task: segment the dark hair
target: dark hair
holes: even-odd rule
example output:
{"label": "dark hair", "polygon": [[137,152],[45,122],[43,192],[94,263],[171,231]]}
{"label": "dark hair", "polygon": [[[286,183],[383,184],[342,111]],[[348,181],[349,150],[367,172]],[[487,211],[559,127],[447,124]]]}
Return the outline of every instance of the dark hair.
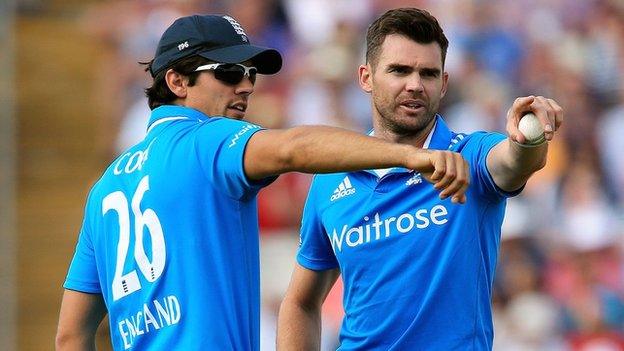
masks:
{"label": "dark hair", "polygon": [[425,10],[414,8],[400,8],[389,10],[371,24],[368,29],[366,39],[367,44],[366,53],[366,62],[371,64],[374,68],[378,60],[381,48],[386,36],[393,34],[398,34],[403,35],[421,44],[428,44],[433,42],[437,42],[441,48],[442,56],[442,66],[444,66],[448,45],[448,40],[444,34],[436,18]]}
{"label": "dark hair", "polygon": [[[189,86],[194,86],[198,77],[201,72],[195,72],[194,70],[199,66],[210,63],[212,61],[199,56],[190,56],[175,62],[165,69],[161,70],[153,79],[153,82],[151,87],[145,89],[145,93],[148,99],[149,108],[152,110],[162,105],[170,104],[178,98],[169,88],[165,80],[165,75],[168,69],[172,69],[177,72],[188,77],[189,81]],[[145,71],[149,72],[151,66],[154,60],[139,63],[146,66]]]}

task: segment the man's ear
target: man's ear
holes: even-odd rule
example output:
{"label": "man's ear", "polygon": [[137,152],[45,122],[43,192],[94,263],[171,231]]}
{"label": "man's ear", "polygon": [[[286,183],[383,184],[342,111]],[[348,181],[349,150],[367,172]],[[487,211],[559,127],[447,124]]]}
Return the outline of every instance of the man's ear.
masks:
{"label": "man's ear", "polygon": [[188,81],[188,77],[184,76],[177,72],[172,69],[168,69],[165,74],[165,80],[168,87],[178,98],[186,98],[187,94]]}
{"label": "man's ear", "polygon": [[363,64],[365,65],[360,65],[358,70],[359,82],[360,87],[367,93],[371,93],[372,89],[372,67],[368,64]]}
{"label": "man's ear", "polygon": [[447,92],[448,86],[448,82],[449,76],[448,72],[443,72],[443,75],[442,80],[443,78],[443,83],[441,93],[441,98],[445,96]]}

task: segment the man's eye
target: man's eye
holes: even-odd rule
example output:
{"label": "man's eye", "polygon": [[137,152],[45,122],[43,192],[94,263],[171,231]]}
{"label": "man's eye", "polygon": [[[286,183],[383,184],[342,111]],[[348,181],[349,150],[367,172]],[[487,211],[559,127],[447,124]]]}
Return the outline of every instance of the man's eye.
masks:
{"label": "man's eye", "polygon": [[421,72],[421,76],[425,77],[434,78],[438,77],[438,72],[434,71],[427,71],[429,70]]}
{"label": "man's eye", "polygon": [[403,74],[408,73],[408,70],[406,68],[398,67],[394,67],[390,69],[390,73],[394,73]]}

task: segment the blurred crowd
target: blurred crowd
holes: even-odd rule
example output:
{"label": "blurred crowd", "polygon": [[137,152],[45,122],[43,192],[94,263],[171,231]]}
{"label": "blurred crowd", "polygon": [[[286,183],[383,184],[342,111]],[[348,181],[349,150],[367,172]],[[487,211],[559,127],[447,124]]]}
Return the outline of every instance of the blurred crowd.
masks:
{"label": "blurred crowd", "polygon": [[[102,115],[100,151],[106,161],[143,136],[149,112],[143,90],[151,81],[136,62],[150,61],[161,32],[177,17],[193,13],[228,13],[241,23],[254,43],[278,48],[286,59],[282,73],[259,79],[248,110],[248,119],[269,128],[306,124],[328,124],[365,132],[371,127],[370,102],[357,84],[357,68],[364,58],[365,32],[368,24],[386,9],[404,6],[424,7],[439,19],[450,41],[446,69],[450,74],[450,88],[440,111],[455,131],[504,130],[506,112],[515,97],[533,94],[554,98],[565,110],[565,125],[550,146],[548,165],[529,182],[522,195],[510,201],[504,226],[494,292],[495,350],[624,350],[624,2],[616,0],[423,0],[419,1],[345,0],[124,0],[96,2],[81,17],[82,28],[105,46],[95,83],[94,110]],[[263,321],[264,347],[272,350],[276,313],[293,266],[298,237],[298,226],[310,176],[289,173],[262,192],[259,200],[262,237]],[[324,327],[326,349],[334,348],[341,317],[340,288],[328,300]]]}

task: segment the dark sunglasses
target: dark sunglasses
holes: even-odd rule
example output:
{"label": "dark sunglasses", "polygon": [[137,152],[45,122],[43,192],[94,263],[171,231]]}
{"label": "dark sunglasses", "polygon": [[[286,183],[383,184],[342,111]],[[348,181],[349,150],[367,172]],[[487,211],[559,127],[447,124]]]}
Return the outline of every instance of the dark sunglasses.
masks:
{"label": "dark sunglasses", "polygon": [[240,83],[246,75],[250,80],[254,84],[255,84],[257,72],[258,71],[256,67],[251,67],[240,64],[217,63],[199,66],[194,70],[197,71],[213,70],[215,78],[230,85],[235,85]]}

